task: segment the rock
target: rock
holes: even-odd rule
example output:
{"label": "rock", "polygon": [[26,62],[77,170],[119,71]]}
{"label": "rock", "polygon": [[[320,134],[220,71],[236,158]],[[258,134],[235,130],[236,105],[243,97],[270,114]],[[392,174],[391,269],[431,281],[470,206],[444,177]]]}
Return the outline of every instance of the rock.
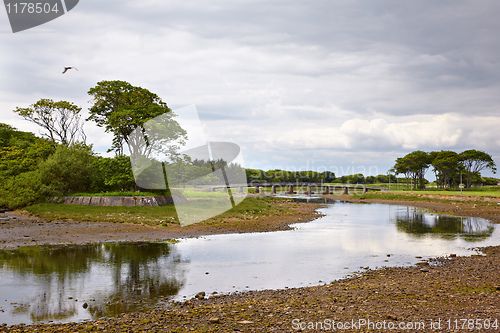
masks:
{"label": "rock", "polygon": [[449,257],[454,258],[458,256],[455,254],[450,254]]}
{"label": "rock", "polygon": [[494,287],[496,290],[500,290],[500,285],[498,285]]}
{"label": "rock", "polygon": [[208,319],[209,323],[214,324],[219,324],[220,322],[220,318],[216,317],[212,317]]}
{"label": "rock", "polygon": [[88,306],[88,303],[86,302],[85,303],[84,302],[82,306],[85,310]]}
{"label": "rock", "polygon": [[397,317],[398,316],[392,315],[388,315],[385,317],[389,320],[393,320],[396,321],[398,320]]}
{"label": "rock", "polygon": [[206,293],[203,291],[200,292],[195,295],[195,298],[201,299],[205,298]]}
{"label": "rock", "polygon": [[236,323],[241,324],[251,324],[255,323],[253,321],[243,320],[244,321],[239,321]]}
{"label": "rock", "polygon": [[427,268],[423,268],[419,270],[422,272],[429,272],[429,269]]}

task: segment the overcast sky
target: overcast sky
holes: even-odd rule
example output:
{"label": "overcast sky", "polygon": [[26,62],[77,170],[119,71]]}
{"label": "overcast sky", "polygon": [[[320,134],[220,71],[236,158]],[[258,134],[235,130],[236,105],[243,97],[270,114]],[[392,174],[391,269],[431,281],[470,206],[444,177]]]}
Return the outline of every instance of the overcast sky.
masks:
{"label": "overcast sky", "polygon": [[[16,107],[26,107],[42,98],[71,101],[88,111],[90,97],[86,92],[101,80],[123,80],[157,93],[173,110],[195,104],[205,127],[207,140],[230,141],[241,145],[246,168],[332,170],[339,176],[360,172],[366,174],[385,174],[398,158],[416,149],[426,151],[480,149],[492,155],[500,167],[500,119],[497,114],[500,100],[500,2],[493,0],[407,1],[249,0],[175,1],[81,0],[75,8],[63,16],[41,26],[13,34],[4,8],[0,10],[0,121],[37,134],[39,129],[11,112]],[[96,151],[105,152],[111,145],[112,136],[88,122],[84,128]],[[75,66],[80,70],[61,74],[63,66]],[[426,176],[432,178],[431,169]]]}

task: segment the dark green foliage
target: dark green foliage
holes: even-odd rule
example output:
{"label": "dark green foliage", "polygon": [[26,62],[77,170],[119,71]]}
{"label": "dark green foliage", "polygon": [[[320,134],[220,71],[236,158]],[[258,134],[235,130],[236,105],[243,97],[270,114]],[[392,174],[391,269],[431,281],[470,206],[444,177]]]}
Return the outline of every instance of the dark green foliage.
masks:
{"label": "dark green foliage", "polygon": [[334,173],[329,171],[325,171],[320,173],[313,171],[287,171],[278,169],[274,170],[265,171],[256,169],[246,169],[246,173],[247,179],[249,183],[260,183],[271,182],[275,183],[279,182],[294,183],[298,182],[300,183],[305,182],[324,183],[328,183],[333,182],[336,178]]}
{"label": "dark green foliage", "polygon": [[87,192],[95,190],[94,176],[96,173],[93,164],[95,158],[89,146],[81,145],[73,145],[69,147],[63,146],[58,146],[54,154],[41,164],[38,169],[43,184],[50,189],[53,195],[62,195],[77,192]]}
{"label": "dark green foliage", "polygon": [[438,152],[433,152],[434,159],[432,161],[436,178],[438,185],[442,188],[451,188],[458,185],[460,181],[459,176],[459,156],[456,152],[450,151],[442,151]]}
{"label": "dark green foliage", "polygon": [[457,186],[460,182],[460,171],[466,176],[466,187],[468,190],[473,182],[481,182],[481,178],[480,171],[487,168],[496,173],[496,166],[491,156],[485,152],[471,149],[458,154],[452,151],[444,151],[427,153],[422,151],[414,151],[401,158],[397,158],[396,163],[391,170],[396,174],[404,174],[407,180],[411,177],[417,184],[417,177],[420,181],[420,186],[422,189],[425,182],[423,177],[428,167],[432,164],[436,175],[437,183],[443,188]]}
{"label": "dark green foliage", "polygon": [[113,158],[96,157],[94,161],[95,174],[94,179],[100,191],[120,191],[135,189],[135,182],[131,166],[130,158],[127,156],[117,156]]}
{"label": "dark green foliage", "polygon": [[6,207],[12,209],[20,208],[33,203],[42,201],[49,193],[42,183],[40,175],[38,171],[28,171],[15,176],[7,178],[0,187],[0,206]]}
{"label": "dark green foliage", "polygon": [[496,166],[491,156],[483,151],[473,150],[467,150],[459,154],[459,159],[465,170],[466,174],[466,188],[469,189],[473,181],[473,177],[475,174],[479,174],[480,171],[486,168],[488,168],[494,172],[492,173],[496,173]]}
{"label": "dark green foliage", "polygon": [[[111,151],[115,151],[118,155],[123,155],[125,144],[129,145],[131,156],[142,154],[146,155],[153,149],[159,151],[166,150],[166,154],[174,154],[178,149],[174,142],[185,137],[186,133],[173,119],[174,114],[164,101],[157,95],[144,88],[131,85],[129,82],[115,80],[117,81],[101,81],[87,92],[93,97],[89,120],[94,120],[98,126],[105,128],[105,131],[113,133],[114,137]],[[134,130],[149,120],[162,115],[164,120],[149,134],[154,136],[148,139],[148,144],[144,146],[134,141],[134,137],[129,137]]]}

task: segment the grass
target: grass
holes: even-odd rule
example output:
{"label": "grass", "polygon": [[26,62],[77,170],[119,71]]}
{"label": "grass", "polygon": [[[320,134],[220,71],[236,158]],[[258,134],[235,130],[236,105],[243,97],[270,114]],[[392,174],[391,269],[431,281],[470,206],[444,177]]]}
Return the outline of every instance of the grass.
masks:
{"label": "grass", "polygon": [[357,198],[374,199],[392,200],[411,201],[433,201],[437,202],[446,201],[454,201],[444,198],[432,198],[425,195],[436,195],[449,196],[453,197],[454,196],[458,197],[462,196],[468,199],[465,201],[477,202],[485,202],[481,199],[484,197],[500,197],[500,193],[493,192],[494,195],[489,195],[489,192],[464,191],[462,195],[460,195],[460,192],[446,191],[412,191],[414,192],[406,191],[392,191],[388,192],[370,192],[363,194],[356,194],[353,196]]}
{"label": "grass", "polygon": [[[178,191],[178,192],[183,194],[186,198],[225,198],[229,195],[225,192],[221,192],[220,188],[219,190],[215,192],[207,192],[202,190],[186,189],[174,189],[174,191]],[[233,193],[237,193],[237,190],[231,189]]]}
{"label": "grass", "polygon": [[[159,226],[179,223],[174,205],[159,206],[134,206],[130,207],[120,206],[93,206],[47,203],[39,203],[23,209],[37,216],[50,221],[59,220],[70,220],[90,222],[107,222],[130,223]],[[260,216],[290,215],[295,213],[290,209],[290,205],[298,205],[290,200],[277,198],[257,198],[247,197],[240,204],[226,212],[208,220],[204,223],[211,224],[222,219],[233,218],[244,220],[254,219]],[[206,200],[200,199],[200,203],[210,205],[210,200]]]}
{"label": "grass", "polygon": [[76,193],[69,195],[72,196],[76,196],[74,197],[81,196],[93,197],[110,196],[114,197],[116,196],[125,197],[152,196],[165,195],[169,195],[169,193],[165,193],[145,192],[101,192],[97,193]]}

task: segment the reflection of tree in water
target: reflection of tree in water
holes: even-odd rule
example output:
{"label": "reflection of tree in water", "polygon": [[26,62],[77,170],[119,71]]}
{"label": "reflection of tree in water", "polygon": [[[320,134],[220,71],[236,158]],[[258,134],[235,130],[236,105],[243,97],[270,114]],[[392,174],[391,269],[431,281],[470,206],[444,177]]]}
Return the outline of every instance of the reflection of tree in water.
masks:
{"label": "reflection of tree in water", "polygon": [[74,316],[77,312],[75,302],[68,302],[65,292],[68,283],[70,285],[73,278],[88,271],[92,261],[97,261],[102,256],[100,247],[84,245],[78,247],[67,245],[55,245],[53,246],[36,246],[22,247],[16,250],[0,251],[0,267],[15,271],[21,279],[34,275],[40,283],[40,288],[41,292],[37,295],[35,300],[30,302],[29,312],[33,321],[60,320]]}
{"label": "reflection of tree in water", "polygon": [[[114,316],[120,313],[142,309],[155,305],[160,298],[176,295],[183,284],[182,273],[177,271],[179,258],[172,250],[172,245],[167,243],[108,243],[103,244],[51,246],[36,246],[7,251],[0,251],[0,268],[8,269],[16,272],[21,279],[33,275],[40,282],[38,294],[35,299],[30,301],[29,309],[31,318],[34,322],[53,320],[61,320],[77,315],[77,307],[82,305],[71,298],[70,292],[84,285],[91,275],[92,268],[104,265],[109,266],[112,275],[113,291],[107,295],[94,295],[95,301],[88,301],[88,309],[93,317],[108,316]],[[160,264],[160,259],[167,261],[166,267]]]}
{"label": "reflection of tree in water", "polygon": [[438,215],[424,214],[418,209],[407,207],[406,211],[398,211],[395,218],[395,222],[398,230],[405,232],[417,237],[422,237],[430,235],[434,235],[440,238],[451,240],[455,239],[459,237],[467,241],[476,241],[483,240],[491,236],[495,227],[486,220],[481,218],[471,217],[458,217],[443,215]]}
{"label": "reflection of tree in water", "polygon": [[175,268],[175,263],[180,262],[179,256],[171,253],[171,247],[162,243],[138,243],[133,246],[129,244],[105,244],[104,247],[112,247],[113,251],[106,251],[109,255],[106,260],[112,268],[114,290],[107,296],[89,304],[89,310],[93,318],[116,316],[121,313],[148,309],[157,304],[161,298],[176,295],[182,286],[184,282],[177,280],[178,275],[173,270],[170,276],[162,275],[166,273],[157,258],[169,258],[169,267]]}

